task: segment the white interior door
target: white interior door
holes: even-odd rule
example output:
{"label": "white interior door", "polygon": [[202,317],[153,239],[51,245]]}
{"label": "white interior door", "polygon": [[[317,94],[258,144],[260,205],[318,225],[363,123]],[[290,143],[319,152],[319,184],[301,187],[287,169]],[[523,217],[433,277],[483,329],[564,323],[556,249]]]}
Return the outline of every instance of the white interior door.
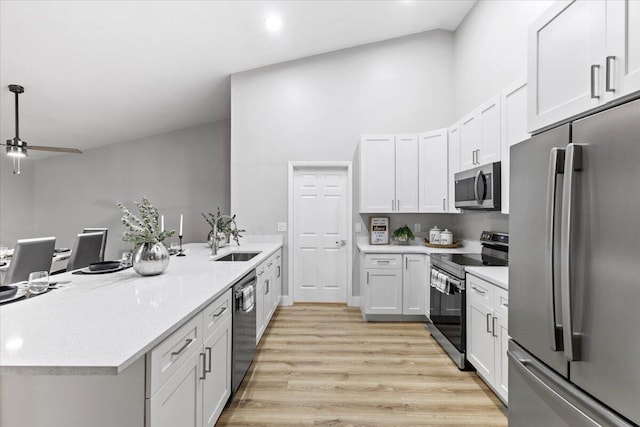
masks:
{"label": "white interior door", "polygon": [[347,302],[348,261],[350,256],[346,245],[348,221],[347,188],[347,169],[310,167],[295,169],[294,174],[294,195],[293,199],[294,243],[293,275],[294,301],[301,302]]}

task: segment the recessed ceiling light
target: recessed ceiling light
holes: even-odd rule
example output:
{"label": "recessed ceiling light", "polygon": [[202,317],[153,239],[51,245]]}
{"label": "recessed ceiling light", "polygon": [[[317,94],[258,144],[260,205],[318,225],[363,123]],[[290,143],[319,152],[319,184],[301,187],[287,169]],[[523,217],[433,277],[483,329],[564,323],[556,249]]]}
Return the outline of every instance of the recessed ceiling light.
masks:
{"label": "recessed ceiling light", "polygon": [[270,14],[266,16],[265,21],[265,25],[268,30],[275,32],[280,30],[282,26],[282,20],[279,15],[274,14]]}

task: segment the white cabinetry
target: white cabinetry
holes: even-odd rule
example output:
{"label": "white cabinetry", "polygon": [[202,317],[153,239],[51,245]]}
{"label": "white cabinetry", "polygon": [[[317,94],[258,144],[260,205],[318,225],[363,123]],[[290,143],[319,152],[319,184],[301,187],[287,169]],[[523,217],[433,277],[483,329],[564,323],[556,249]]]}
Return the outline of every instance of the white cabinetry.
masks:
{"label": "white cabinetry", "polygon": [[501,211],[505,214],[509,214],[510,147],[529,138],[527,131],[527,85],[526,78],[522,78],[503,90],[501,94],[501,110],[502,114],[501,125],[501,143],[502,147],[501,182],[502,186],[501,203]]}
{"label": "white cabinetry", "polygon": [[500,131],[500,96],[498,95],[487,101],[477,108],[471,113],[461,119],[460,124],[460,131],[461,170],[466,170],[482,164],[490,163],[500,161],[501,136]]}
{"label": "white cabinetry", "polygon": [[461,211],[455,207],[455,174],[461,170],[461,151],[460,128],[460,123],[458,122],[449,128],[448,133],[449,136],[448,141],[448,163],[449,167],[448,178],[448,192],[449,196],[448,211],[451,213],[460,213]]}
{"label": "white cabinetry", "polygon": [[360,143],[360,211],[372,213],[418,212],[418,135],[401,135],[363,136]]}
{"label": "white cabinetry", "polygon": [[147,410],[146,425],[152,427],[192,426],[197,427],[214,426],[230,395],[231,383],[231,289],[217,299],[152,350],[147,356],[148,394],[146,401]]}
{"label": "white cabinetry", "polygon": [[271,255],[268,259],[261,263],[256,269],[257,282],[256,287],[256,342],[258,344],[280,302],[282,291],[282,267],[281,250],[278,250],[275,254]]}
{"label": "white cabinetry", "polygon": [[419,163],[419,212],[438,212],[440,213],[448,211],[448,142],[447,129],[441,129],[434,131],[420,134],[418,147]]}
{"label": "white cabinetry", "polygon": [[[405,316],[425,316],[425,303],[428,303],[428,297],[425,297],[425,286],[427,267],[426,255],[420,254],[368,254],[361,256],[362,270],[361,288],[362,292],[362,312],[365,318],[376,319],[376,315],[395,315],[399,321]],[[384,320],[392,320],[391,317]]]}
{"label": "white cabinetry", "polygon": [[478,373],[506,404],[508,400],[508,361],[507,357],[508,343],[508,291],[470,274],[467,274],[467,357],[469,361],[476,369]]}
{"label": "white cabinetry", "polygon": [[640,25],[640,5],[637,1],[623,0],[593,1],[587,0],[557,1],[532,24],[529,30],[529,60],[528,67],[529,81],[528,128],[531,132],[570,118],[640,90],[640,35],[637,30]]}
{"label": "white cabinetry", "polygon": [[425,315],[425,291],[424,284],[426,281],[426,256],[421,254],[403,254],[404,267],[402,285],[403,300],[402,311],[403,315]]}

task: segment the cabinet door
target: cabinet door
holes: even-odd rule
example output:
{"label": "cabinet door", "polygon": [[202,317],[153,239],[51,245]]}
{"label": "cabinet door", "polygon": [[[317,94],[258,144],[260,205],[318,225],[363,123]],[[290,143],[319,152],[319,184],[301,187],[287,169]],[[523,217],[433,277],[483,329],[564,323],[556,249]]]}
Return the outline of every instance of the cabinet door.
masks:
{"label": "cabinet door", "polygon": [[419,167],[418,150],[418,135],[399,135],[395,137],[395,150],[396,154],[395,173],[396,177],[395,182],[396,188],[395,192],[396,204],[396,212],[419,212],[419,175],[418,171]]}
{"label": "cabinet door", "polygon": [[475,302],[470,302],[467,316],[468,320],[467,337],[467,353],[469,361],[483,378],[489,382],[493,382],[494,378],[494,339],[492,333],[493,310],[486,305]]}
{"label": "cabinet door", "polygon": [[202,427],[202,378],[204,366],[200,363],[204,353],[196,352],[187,360],[165,384],[147,401],[148,408],[147,427]]}
{"label": "cabinet door", "polygon": [[509,335],[508,334],[508,322],[507,317],[497,314],[496,313],[494,326],[495,328],[494,334],[495,344],[495,370],[494,387],[505,403],[508,401],[508,359],[507,355]]}
{"label": "cabinet door", "polygon": [[265,308],[265,302],[264,293],[265,289],[266,269],[263,265],[257,268],[257,276],[255,300],[256,318],[256,343],[258,344],[263,334],[266,327],[265,320],[265,312],[268,312],[268,308]]}
{"label": "cabinet door", "polygon": [[460,129],[460,124],[458,123],[449,128],[448,145],[448,162],[449,166],[448,179],[448,213],[460,213],[462,210],[455,208],[455,174],[461,170],[461,152]]}
{"label": "cabinet door", "polygon": [[264,274],[268,274],[265,280],[263,296],[264,300],[264,325],[265,331],[268,326],[274,310],[273,301],[273,296],[274,292],[273,285],[273,272],[271,268]]}
{"label": "cabinet door", "polygon": [[403,308],[402,313],[406,315],[425,315],[425,297],[424,295],[425,289],[424,285],[427,277],[425,263],[426,255],[417,254],[403,255],[404,266],[402,295],[403,299]]}
{"label": "cabinet door", "polygon": [[448,206],[447,202],[448,182],[448,158],[447,129],[442,129],[422,134],[421,133],[418,147],[419,161],[419,202],[420,212],[447,212]]}
{"label": "cabinet door", "polygon": [[365,313],[370,314],[402,314],[402,269],[367,269],[365,272],[365,285],[367,288],[365,306]]}
{"label": "cabinet door", "polygon": [[475,151],[478,149],[480,140],[480,120],[476,112],[475,112],[463,118],[460,122],[460,127],[461,169],[462,170],[473,168],[477,163],[475,155]]}
{"label": "cabinet door", "polygon": [[609,82],[605,81],[605,89],[606,99],[616,98],[640,90],[640,2],[632,0],[607,1],[606,7],[607,19],[607,38],[605,72],[605,78],[609,77]]}
{"label": "cabinet door", "polygon": [[528,89],[529,93],[528,124],[530,132],[537,130],[598,106],[604,99],[605,32],[606,14],[604,1],[575,0],[555,3],[530,26],[529,33]]}
{"label": "cabinet door", "polygon": [[480,143],[476,157],[477,164],[485,164],[500,161],[501,149],[501,134],[500,123],[501,119],[500,104],[500,96],[497,95],[485,103],[479,108],[480,126]]}
{"label": "cabinet door", "polygon": [[385,136],[363,136],[360,145],[360,212],[387,213],[393,212],[396,206],[395,187],[395,137],[391,135]]}
{"label": "cabinet door", "polygon": [[231,393],[231,316],[228,316],[212,336],[207,339],[204,344],[206,367],[206,373],[205,380],[202,381],[202,389],[203,415],[204,425],[208,427],[213,427],[221,413]]}
{"label": "cabinet door", "polygon": [[273,307],[274,313],[280,303],[282,292],[282,265],[281,254],[279,251],[275,256],[273,280],[274,282],[273,289],[274,287],[273,298]]}
{"label": "cabinet door", "polygon": [[502,117],[501,124],[501,163],[501,211],[505,214],[509,213],[510,152],[510,147],[529,138],[527,130],[527,87],[526,78],[521,78],[502,91],[501,98],[501,113]]}
{"label": "cabinet door", "polygon": [[431,270],[430,257],[425,255],[425,266],[424,270],[425,274],[425,277],[423,281],[424,293],[424,313],[427,318],[430,318],[430,310],[431,306],[430,301],[430,278],[429,280]]}

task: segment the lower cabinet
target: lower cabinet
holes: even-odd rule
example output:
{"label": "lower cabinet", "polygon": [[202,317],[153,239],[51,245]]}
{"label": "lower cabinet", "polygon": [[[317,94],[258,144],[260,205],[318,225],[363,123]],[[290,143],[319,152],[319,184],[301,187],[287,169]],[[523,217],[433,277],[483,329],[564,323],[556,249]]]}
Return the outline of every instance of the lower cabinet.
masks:
{"label": "lower cabinet", "polygon": [[361,263],[363,267],[361,271],[361,311],[365,317],[373,315],[393,315],[398,316],[398,320],[402,320],[402,316],[425,316],[425,285],[427,269],[426,255],[420,254],[364,254],[361,258]]}
{"label": "lower cabinet", "polygon": [[489,282],[467,273],[467,359],[475,368],[478,373],[506,404],[508,400],[508,360],[507,356],[508,344],[508,291]]}
{"label": "lower cabinet", "polygon": [[280,302],[282,293],[282,254],[280,249],[257,267],[256,272],[257,277],[256,294],[256,342],[258,344]]}
{"label": "lower cabinet", "polygon": [[151,351],[147,357],[147,370],[150,397],[146,399],[146,427],[172,427],[179,426],[192,427],[209,427],[215,425],[231,393],[231,353],[232,349],[231,334],[232,323],[231,304],[231,289],[224,294]]}

